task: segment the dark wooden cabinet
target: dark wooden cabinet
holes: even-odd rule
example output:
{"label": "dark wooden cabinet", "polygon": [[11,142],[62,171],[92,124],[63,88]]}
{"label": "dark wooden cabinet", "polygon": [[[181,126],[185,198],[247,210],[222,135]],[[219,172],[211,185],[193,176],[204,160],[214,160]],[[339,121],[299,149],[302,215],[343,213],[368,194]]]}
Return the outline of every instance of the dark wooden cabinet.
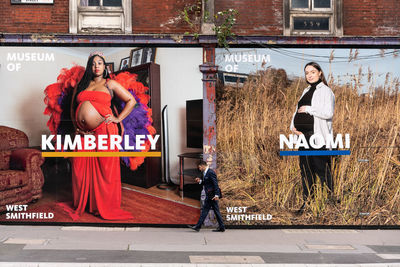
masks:
{"label": "dark wooden cabinet", "polygon": [[[156,130],[157,134],[161,135],[161,110],[160,87],[160,65],[153,63],[148,63],[130,68],[124,70],[138,75],[137,80],[139,81],[149,88],[148,93],[150,96],[149,106],[152,110],[153,126]],[[145,158],[144,162],[136,171],[132,171],[125,166],[121,165],[121,172],[122,182],[146,188],[149,188],[162,182],[161,162],[161,158],[157,157],[153,157],[151,158]],[[161,151],[161,137],[157,142],[156,151]]]}

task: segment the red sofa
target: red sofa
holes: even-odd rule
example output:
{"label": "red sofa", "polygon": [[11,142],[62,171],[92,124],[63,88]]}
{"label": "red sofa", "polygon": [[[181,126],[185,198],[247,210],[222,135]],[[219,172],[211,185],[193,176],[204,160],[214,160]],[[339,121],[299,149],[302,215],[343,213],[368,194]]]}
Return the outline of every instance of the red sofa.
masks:
{"label": "red sofa", "polygon": [[0,126],[0,212],[6,211],[6,205],[15,204],[26,204],[42,197],[42,188],[44,181],[44,177],[40,166],[44,163],[44,159],[41,155],[41,152],[35,149],[28,149],[29,143],[27,135],[22,131],[12,128],[4,126]]}

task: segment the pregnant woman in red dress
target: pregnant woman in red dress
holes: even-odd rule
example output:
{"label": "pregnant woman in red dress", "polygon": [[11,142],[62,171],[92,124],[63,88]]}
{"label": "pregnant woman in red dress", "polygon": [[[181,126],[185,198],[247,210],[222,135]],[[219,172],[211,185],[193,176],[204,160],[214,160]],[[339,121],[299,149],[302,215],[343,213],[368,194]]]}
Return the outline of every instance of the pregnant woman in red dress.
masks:
{"label": "pregnant woman in red dress", "polygon": [[[98,135],[118,135],[118,125],[123,119],[129,115],[136,103],[134,97],[122,86],[117,82],[113,80],[108,80],[109,75],[106,69],[104,57],[101,53],[97,52],[91,54],[88,60],[86,69],[84,74],[72,96],[71,117],[75,119],[74,124],[76,128],[76,134],[81,135],[82,143],[84,145],[84,134],[91,134],[95,136],[97,141]],[[98,215],[102,218],[108,220],[122,220],[133,219],[132,214],[121,209],[121,192],[120,157],[74,157],[72,160],[72,186],[74,211],[70,214],[75,221],[78,217],[83,214],[86,208],[91,213]],[[119,115],[113,114],[111,105],[111,101],[114,95],[125,102],[125,106]],[[99,150],[86,150],[87,151],[118,151],[117,149]]]}

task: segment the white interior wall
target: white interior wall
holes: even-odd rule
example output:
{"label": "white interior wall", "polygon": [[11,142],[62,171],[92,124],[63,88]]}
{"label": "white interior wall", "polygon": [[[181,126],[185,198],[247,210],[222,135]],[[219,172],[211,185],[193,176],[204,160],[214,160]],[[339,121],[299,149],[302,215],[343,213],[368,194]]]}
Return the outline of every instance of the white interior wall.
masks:
{"label": "white interior wall", "polygon": [[[121,59],[125,58],[130,56],[130,52],[132,48],[108,48],[108,50],[104,51],[105,58],[107,63],[114,63],[114,70],[115,72],[119,70],[121,61]],[[100,51],[102,51],[101,48]]]}
{"label": "white interior wall", "polygon": [[[73,55],[59,52],[55,49],[43,47],[44,48],[34,47],[0,47],[0,79],[1,83],[0,98],[1,113],[0,114],[0,124],[19,129],[25,132],[28,136],[31,146],[36,146],[40,145],[41,139],[41,135],[50,133],[46,125],[49,117],[42,114],[45,108],[44,99],[44,90],[46,86],[56,82],[61,69],[66,67],[70,68],[75,63],[83,65],[85,60],[81,58],[77,54]],[[10,53],[46,53],[54,55],[54,61],[8,61],[6,56]],[[14,66],[20,66],[19,70],[9,71]]]}
{"label": "white interior wall", "polygon": [[[203,95],[202,82],[202,74],[198,68],[202,63],[202,48],[157,48],[156,57],[156,63],[160,65],[161,93],[161,102],[162,108],[168,104],[169,132],[169,138],[170,172],[174,182],[178,183],[179,160],[177,155],[186,152],[194,152],[201,151],[201,149],[186,148],[186,100],[201,99]],[[190,164],[191,160],[187,159],[184,166],[194,166],[195,163]]]}

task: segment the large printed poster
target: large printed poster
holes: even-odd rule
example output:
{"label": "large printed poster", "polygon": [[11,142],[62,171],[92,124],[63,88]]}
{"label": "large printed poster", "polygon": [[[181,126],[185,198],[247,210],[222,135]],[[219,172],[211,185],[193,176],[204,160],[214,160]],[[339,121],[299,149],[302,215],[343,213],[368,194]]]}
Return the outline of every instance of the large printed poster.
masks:
{"label": "large printed poster", "polygon": [[[186,137],[184,116],[186,100],[202,98],[202,82],[198,67],[202,62],[202,50],[198,48],[180,50],[167,48],[143,47],[122,48],[111,47],[0,47],[1,110],[0,121],[1,150],[0,183],[0,221],[6,223],[85,223],[149,224],[169,225],[182,224],[195,224],[199,215],[201,185],[192,186],[194,197],[181,198],[177,189],[180,182],[178,175],[178,154],[194,151],[182,142]],[[163,178],[161,144],[161,107],[168,107],[170,134],[169,143],[171,177]],[[179,66],[174,65],[181,60]]]}
{"label": "large printed poster", "polygon": [[399,74],[399,51],[391,49],[305,49],[272,48],[268,49],[242,49],[218,50],[216,61],[221,72],[217,93],[217,135],[218,167],[221,184],[225,197],[223,204],[227,223],[241,225],[399,225],[400,213],[400,187],[399,126],[400,121]]}
{"label": "large printed poster", "polygon": [[[0,223],[65,224],[181,225],[194,224],[199,220],[201,205],[205,197],[203,186],[194,180],[202,174],[196,171],[198,156],[186,159],[183,167],[179,160],[185,155],[201,155],[201,144],[190,144],[202,134],[192,113],[202,112],[197,108],[203,96],[203,76],[199,67],[203,62],[202,48],[122,47],[14,47],[0,47],[0,78],[2,85],[0,92]],[[217,147],[216,172],[222,195],[219,205],[226,226],[256,227],[313,225],[344,226],[398,226],[400,222],[400,135],[399,58],[397,49],[345,48],[268,48],[216,49],[216,119]],[[163,139],[165,133],[162,129],[163,110],[168,108],[168,140]],[[168,143],[169,176],[165,172],[164,155],[161,148]],[[208,226],[216,222],[212,213],[206,221]],[[89,68],[91,77],[84,76]]]}

